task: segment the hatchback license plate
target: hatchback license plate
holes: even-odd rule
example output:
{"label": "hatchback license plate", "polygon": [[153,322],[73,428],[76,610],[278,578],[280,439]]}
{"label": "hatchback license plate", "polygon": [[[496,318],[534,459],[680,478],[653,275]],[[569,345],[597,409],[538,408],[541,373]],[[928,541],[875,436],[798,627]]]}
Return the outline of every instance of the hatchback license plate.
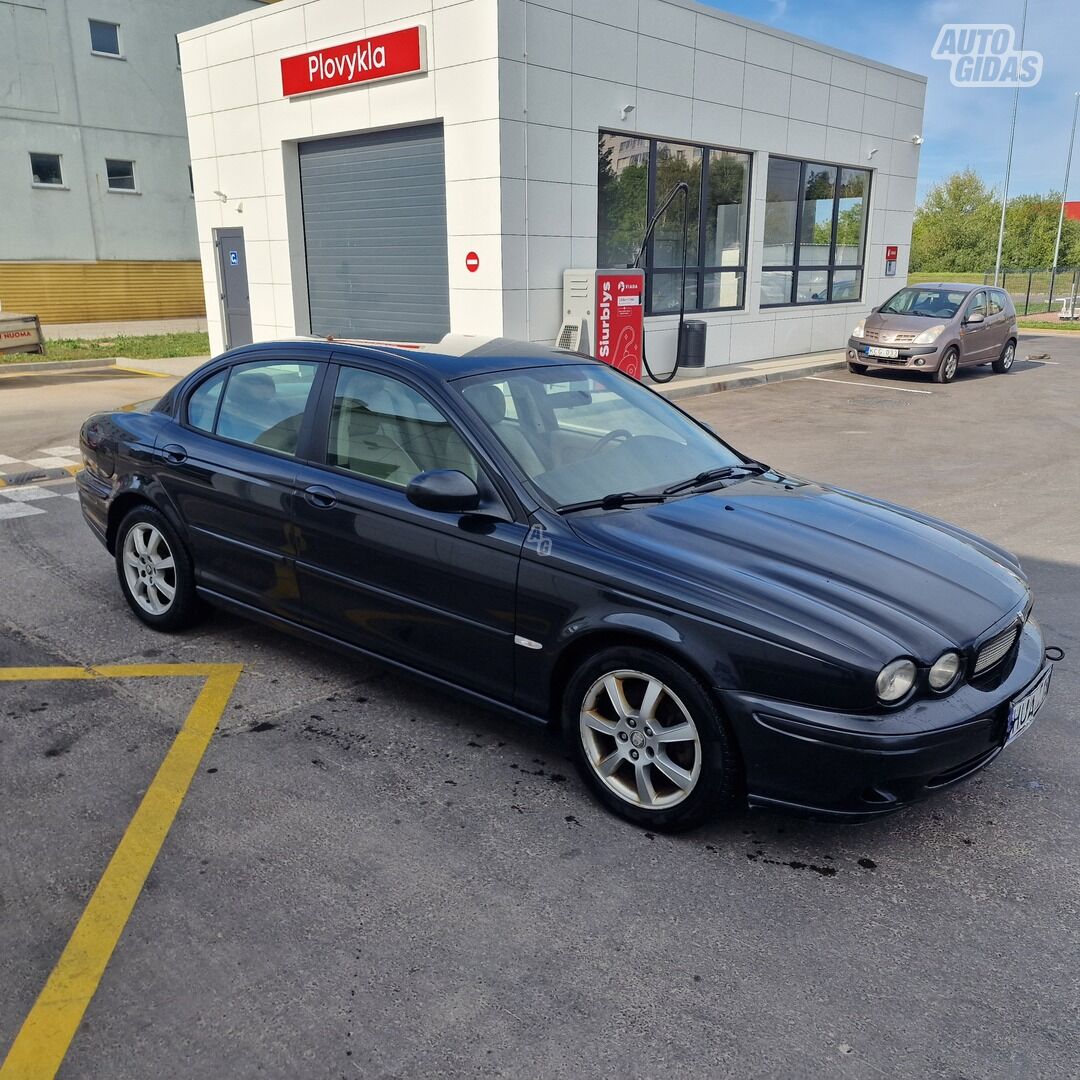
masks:
{"label": "hatchback license plate", "polygon": [[1005,746],[1025,731],[1031,724],[1036,714],[1047,698],[1053,667],[1048,665],[1038,678],[1034,685],[1020,697],[1011,702],[1006,731]]}
{"label": "hatchback license plate", "polygon": [[866,350],[868,356],[895,359],[899,357],[899,350],[894,348],[887,348],[872,346],[868,346]]}

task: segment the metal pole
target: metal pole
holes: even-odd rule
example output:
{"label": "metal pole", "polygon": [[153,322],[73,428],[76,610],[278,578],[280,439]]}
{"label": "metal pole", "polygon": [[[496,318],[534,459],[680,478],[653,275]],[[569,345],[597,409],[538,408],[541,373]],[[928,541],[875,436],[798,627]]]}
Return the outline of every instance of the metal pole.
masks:
{"label": "metal pole", "polygon": [[1068,148],[1060,211],[1052,265],[1051,294],[1051,303],[1053,298],[1053,276],[1056,271],[1059,258],[1065,210],[1078,117],[1080,113],[1080,90],[1074,94],[1075,101],[1074,108],[1074,114]]}
{"label": "metal pole", "polygon": [[[1001,265],[1009,185],[1015,135],[1020,87],[1019,81],[1014,92],[1014,99],[1006,168],[1003,189],[1001,214],[994,275],[994,284],[997,286]],[[1028,9],[1028,0],[1024,0],[1023,13],[1021,26],[1019,50],[1023,53],[1026,31],[1026,25]]]}

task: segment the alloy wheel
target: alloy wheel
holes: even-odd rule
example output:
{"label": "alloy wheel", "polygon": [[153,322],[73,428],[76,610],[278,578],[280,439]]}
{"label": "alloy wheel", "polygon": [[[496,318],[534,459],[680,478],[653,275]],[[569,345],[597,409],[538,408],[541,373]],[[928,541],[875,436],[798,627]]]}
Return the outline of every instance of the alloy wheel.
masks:
{"label": "alloy wheel", "polygon": [[958,362],[957,355],[954,350],[946,356],[944,362],[945,366],[944,377],[944,381],[951,381],[956,373]]}
{"label": "alloy wheel", "polygon": [[700,735],[691,715],[677,695],[660,679],[637,670],[618,670],[607,673],[595,681],[584,696],[579,717],[580,736],[588,763],[602,783],[623,801],[646,810],[662,810],[678,805],[693,792],[702,768],[702,749]]}
{"label": "alloy wheel", "polygon": [[160,530],[150,523],[137,522],[127,531],[123,548],[123,570],[129,591],[140,608],[153,615],[163,615],[171,608],[176,594],[176,569],[173,554]]}
{"label": "alloy wheel", "polygon": [[1010,369],[1014,362],[1015,350],[1015,346],[1010,342],[1007,346],[1004,354],[1001,359],[1001,363],[1002,369],[1006,371]]}

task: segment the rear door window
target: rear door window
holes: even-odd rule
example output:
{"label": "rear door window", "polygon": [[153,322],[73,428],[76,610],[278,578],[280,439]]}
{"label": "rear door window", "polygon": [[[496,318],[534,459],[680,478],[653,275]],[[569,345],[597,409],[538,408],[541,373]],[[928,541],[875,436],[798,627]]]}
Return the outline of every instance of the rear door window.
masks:
{"label": "rear door window", "polygon": [[189,399],[187,407],[188,422],[190,426],[208,433],[213,431],[221,394],[228,372],[225,370],[204,381],[194,392]]}
{"label": "rear door window", "polygon": [[[231,369],[218,412],[214,431],[220,437],[295,456],[301,425],[319,365],[313,362],[273,361],[237,365]],[[191,417],[191,406],[189,402],[189,421]]]}

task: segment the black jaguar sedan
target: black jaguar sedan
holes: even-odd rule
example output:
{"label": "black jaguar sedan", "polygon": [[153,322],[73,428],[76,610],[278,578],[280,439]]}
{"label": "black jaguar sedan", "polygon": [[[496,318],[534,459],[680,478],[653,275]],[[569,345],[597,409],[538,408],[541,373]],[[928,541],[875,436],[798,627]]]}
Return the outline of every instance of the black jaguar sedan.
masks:
{"label": "black jaguar sedan", "polygon": [[740,800],[857,821],[893,810],[981,769],[1028,727],[1047,695],[1051,672],[1027,582],[1015,557],[986,541],[922,514],[788,475],[742,456],[678,407],[618,371],[580,356],[504,340],[450,339],[425,351],[314,339],[258,344],[220,355],[177,385],[152,410],[91,416],[80,433],[86,466],[77,479],[85,519],[115,559],[121,588],[134,614],[156,630],[181,631],[209,603],[346,651],[380,659],[487,705],[562,729],[586,783],[611,810],[652,829],[683,829]]}

